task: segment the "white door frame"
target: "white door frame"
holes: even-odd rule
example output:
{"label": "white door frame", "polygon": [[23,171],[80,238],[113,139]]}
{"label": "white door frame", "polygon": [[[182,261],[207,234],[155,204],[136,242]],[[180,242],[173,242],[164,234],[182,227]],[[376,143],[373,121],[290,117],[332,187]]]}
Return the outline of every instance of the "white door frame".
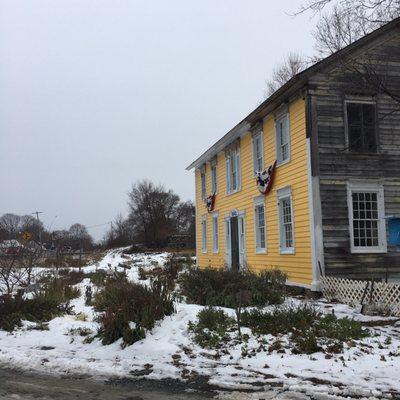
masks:
{"label": "white door frame", "polygon": [[[246,258],[246,239],[245,216],[245,211],[239,211],[235,209],[230,212],[230,213],[225,215],[224,219],[225,231],[225,261],[228,269],[231,269],[232,265],[232,260],[231,237],[231,228],[230,226],[232,217],[237,217],[238,229],[238,233],[239,259],[240,269],[245,268]],[[243,240],[241,240],[241,236],[243,233]],[[243,226],[243,231],[241,230]]]}

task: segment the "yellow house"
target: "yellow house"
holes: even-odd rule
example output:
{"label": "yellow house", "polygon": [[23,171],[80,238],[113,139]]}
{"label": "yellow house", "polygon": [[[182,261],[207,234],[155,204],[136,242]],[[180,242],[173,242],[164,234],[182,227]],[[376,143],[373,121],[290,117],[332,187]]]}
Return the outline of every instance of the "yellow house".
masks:
{"label": "yellow house", "polygon": [[[211,267],[248,268],[256,271],[277,267],[287,273],[289,283],[310,287],[313,281],[310,213],[310,202],[308,164],[308,142],[306,136],[306,110],[304,97],[297,97],[264,116],[260,122],[251,127],[245,121],[238,125],[191,165],[188,169],[195,168],[196,192],[196,239],[197,259],[199,267]],[[271,189],[265,196],[259,189],[255,175],[277,161]],[[206,198],[215,194],[212,210],[207,208]]]}
{"label": "yellow house", "polygon": [[[400,54],[395,52],[400,43],[400,17],[296,75],[221,138],[190,165],[187,170],[195,169],[196,193],[196,240],[197,262],[200,267],[246,268],[256,271],[278,267],[287,274],[289,283],[319,291],[321,274],[339,277],[362,279],[400,279],[400,201],[398,196],[400,184],[400,116],[386,119],[398,105],[382,88],[378,80],[367,81],[368,76],[359,79],[360,62],[365,59],[368,68],[391,57],[390,72],[394,77],[400,65]],[[387,79],[389,66],[375,71],[393,92],[398,92],[398,79]],[[351,68],[355,61],[357,69]]]}

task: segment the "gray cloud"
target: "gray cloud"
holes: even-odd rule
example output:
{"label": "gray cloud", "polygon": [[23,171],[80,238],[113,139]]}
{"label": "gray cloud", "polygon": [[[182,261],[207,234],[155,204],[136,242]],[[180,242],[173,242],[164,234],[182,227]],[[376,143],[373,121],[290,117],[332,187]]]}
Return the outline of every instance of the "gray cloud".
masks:
{"label": "gray cloud", "polygon": [[[40,0],[33,1],[3,0],[0,7],[0,149],[0,181],[1,187],[0,212],[28,213],[37,209],[44,211],[43,218],[47,225],[58,215],[53,228],[64,228],[78,221],[91,226],[108,221],[119,212],[126,212],[126,194],[134,180],[146,177],[173,189],[185,200],[194,198],[194,183],[192,174],[185,171],[185,167],[210,145],[254,108],[263,95],[265,81],[275,64],[290,50],[297,50],[310,55],[312,48],[308,16],[293,18],[285,14],[297,8],[298,1],[182,0],[108,0]],[[103,231],[101,227],[91,232],[99,239]]]}

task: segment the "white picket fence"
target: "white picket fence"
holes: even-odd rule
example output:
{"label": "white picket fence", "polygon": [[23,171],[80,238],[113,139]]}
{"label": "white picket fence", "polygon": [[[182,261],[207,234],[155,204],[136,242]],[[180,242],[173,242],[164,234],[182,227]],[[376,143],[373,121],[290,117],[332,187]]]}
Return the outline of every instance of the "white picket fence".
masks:
{"label": "white picket fence", "polygon": [[[400,283],[394,283],[374,282],[372,292],[371,289],[371,282],[369,281],[356,280],[326,276],[321,278],[323,295],[329,300],[337,300],[354,307],[361,306],[363,295],[366,289],[363,304],[375,304],[378,309],[383,311],[389,315],[396,316],[400,316]],[[366,290],[367,285],[368,285],[368,289]]]}

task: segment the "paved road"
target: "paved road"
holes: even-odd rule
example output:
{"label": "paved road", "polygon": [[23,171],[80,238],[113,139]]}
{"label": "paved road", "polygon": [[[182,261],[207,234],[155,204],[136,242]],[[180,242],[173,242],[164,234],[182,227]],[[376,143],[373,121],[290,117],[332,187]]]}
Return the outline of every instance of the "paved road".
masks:
{"label": "paved road", "polygon": [[97,382],[87,379],[67,379],[9,370],[0,368],[0,400],[7,400],[96,400],[203,400],[209,398],[211,394],[196,394],[185,392],[183,387],[175,386],[172,384],[163,384],[149,381],[137,384],[127,382],[123,382],[118,384],[105,384],[101,382]]}
{"label": "paved road", "polygon": [[[110,383],[97,382],[92,379],[76,378],[66,378],[16,371],[0,367],[0,400],[204,400],[213,398],[217,393],[209,391],[199,392],[187,391],[187,385],[174,381],[166,381],[160,382],[147,380],[139,381],[121,381]],[[309,397],[301,393],[272,390],[260,393],[220,392],[217,397],[223,400],[309,400]]]}

